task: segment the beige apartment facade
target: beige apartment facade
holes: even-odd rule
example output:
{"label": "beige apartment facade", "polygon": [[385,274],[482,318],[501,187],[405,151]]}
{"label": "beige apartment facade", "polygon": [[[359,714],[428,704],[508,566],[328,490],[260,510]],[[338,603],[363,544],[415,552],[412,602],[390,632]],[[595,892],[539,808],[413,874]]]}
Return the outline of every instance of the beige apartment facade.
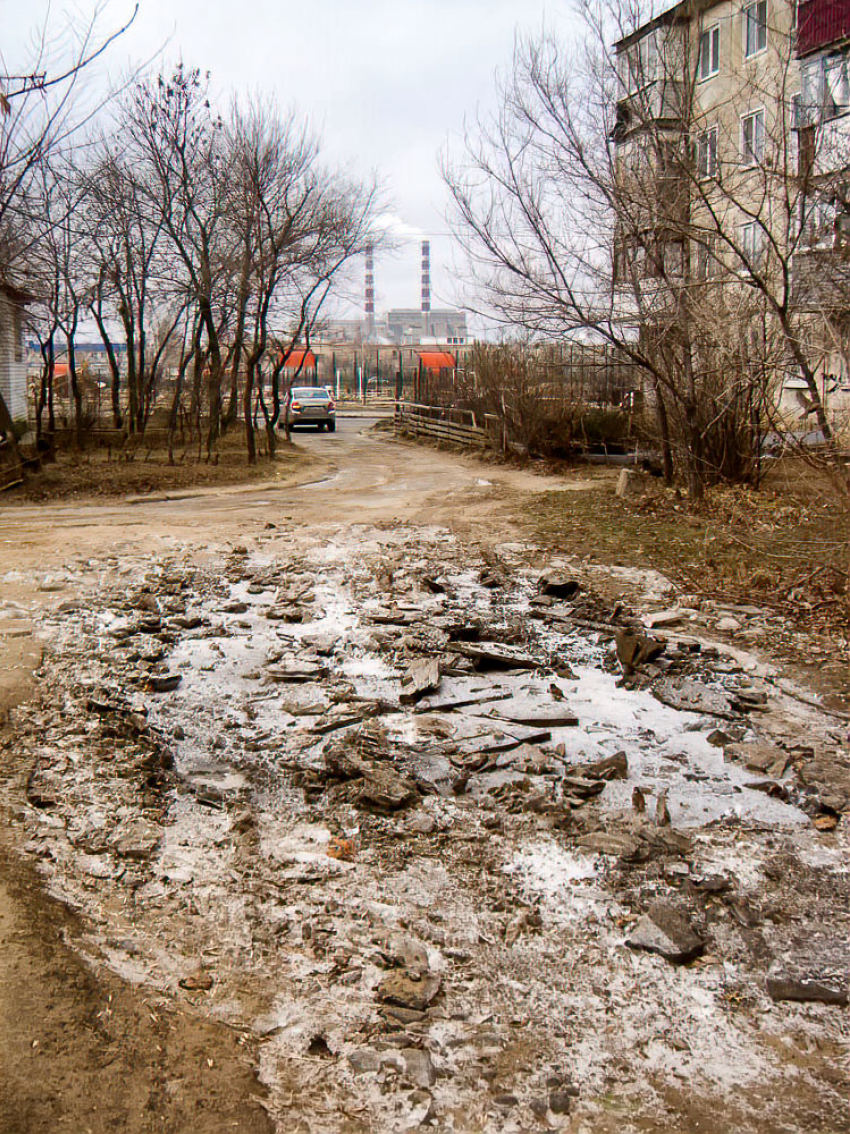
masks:
{"label": "beige apartment facade", "polygon": [[[850,415],[850,40],[850,3],[810,0],[800,6],[781,0],[757,0],[753,3],[694,1],[673,6],[616,43],[620,95],[613,139],[622,192],[614,275],[627,307],[661,340],[682,332],[710,343],[716,371],[759,370],[787,421],[804,423],[821,402],[836,430],[846,429]],[[800,11],[818,6],[816,34],[799,33]],[[835,15],[848,8],[843,24]]]}

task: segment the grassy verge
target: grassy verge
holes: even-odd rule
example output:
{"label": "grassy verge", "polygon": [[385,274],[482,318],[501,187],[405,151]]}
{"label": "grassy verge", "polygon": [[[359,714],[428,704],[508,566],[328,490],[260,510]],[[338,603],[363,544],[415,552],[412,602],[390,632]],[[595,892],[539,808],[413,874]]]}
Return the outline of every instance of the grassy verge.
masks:
{"label": "grassy verge", "polygon": [[833,635],[841,647],[850,637],[850,503],[824,479],[804,466],[788,463],[773,468],[760,491],[737,488],[715,488],[699,506],[650,478],[642,482],[635,494],[621,500],[615,496],[612,479],[599,480],[599,486],[583,492],[543,493],[530,511],[535,535],[545,547],[591,556],[606,563],[657,568],[690,593],[738,604],[754,604],[771,609],[802,630]]}
{"label": "grassy verge", "polygon": [[130,454],[96,448],[82,453],[67,451],[58,452],[56,460],[43,465],[39,471],[29,472],[23,485],[3,495],[1,504],[45,502],[53,500],[114,497],[243,485],[279,480],[288,480],[307,469],[315,458],[296,446],[281,441],[274,461],[262,456],[254,467],[247,464],[243,437],[236,435],[222,438],[212,461],[198,455],[196,448],[175,453],[175,463],[170,465],[166,449],[140,447]]}

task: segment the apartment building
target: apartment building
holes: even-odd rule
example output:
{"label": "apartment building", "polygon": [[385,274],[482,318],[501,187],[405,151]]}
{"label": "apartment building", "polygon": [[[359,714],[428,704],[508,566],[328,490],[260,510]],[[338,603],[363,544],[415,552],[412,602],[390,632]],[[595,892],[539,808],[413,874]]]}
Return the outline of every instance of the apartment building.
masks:
{"label": "apartment building", "polygon": [[686,336],[704,353],[698,361],[704,375],[726,370],[730,384],[755,369],[792,417],[809,418],[823,430],[850,426],[850,0],[806,0],[798,6],[786,0],[687,0],[668,9],[615,44],[619,93],[613,138],[618,184],[613,284],[630,316],[639,315],[643,335],[655,334],[659,342]]}
{"label": "apartment building", "polygon": [[[623,227],[623,239],[637,244],[644,259],[643,271],[674,282],[678,274],[693,280],[745,276],[772,244],[784,248],[788,236],[787,179],[796,174],[797,150],[793,127],[800,91],[799,64],[793,52],[794,6],[786,0],[758,0],[743,4],[725,0],[687,0],[670,8],[616,43],[620,90],[613,136],[623,177],[631,180],[635,199]],[[641,198],[647,203],[641,222],[636,224]],[[626,248],[625,264],[631,266]]]}
{"label": "apartment building", "polygon": [[[794,257],[795,302],[822,336],[822,357],[817,371],[823,399],[834,413],[850,412],[850,0],[806,0],[797,7],[795,49],[800,68],[800,94],[796,108],[796,122],[799,145],[799,179],[802,191],[800,246]],[[805,402],[805,390],[799,396]]]}

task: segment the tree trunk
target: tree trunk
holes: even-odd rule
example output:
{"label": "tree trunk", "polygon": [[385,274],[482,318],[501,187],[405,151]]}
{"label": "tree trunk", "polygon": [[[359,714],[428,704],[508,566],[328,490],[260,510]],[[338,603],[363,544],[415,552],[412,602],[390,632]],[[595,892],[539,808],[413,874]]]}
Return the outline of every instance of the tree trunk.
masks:
{"label": "tree trunk", "polygon": [[656,406],[656,414],[661,438],[663,475],[665,483],[668,487],[672,487],[674,480],[674,465],[670,434],[669,421],[664,396],[657,379],[652,377]]}
{"label": "tree trunk", "polygon": [[253,390],[256,365],[256,359],[253,353],[247,361],[243,398],[243,413],[246,436],[246,448],[248,465],[253,465],[257,463],[256,440],[253,419]]}
{"label": "tree trunk", "polygon": [[106,351],[111,377],[111,402],[114,425],[118,429],[122,428],[122,417],[120,405],[120,370],[114,348],[104,322],[100,308],[92,304],[90,309],[98,327],[99,332]]}
{"label": "tree trunk", "polygon": [[82,450],[84,442],[84,429],[82,395],[77,375],[74,339],[73,335],[67,335],[68,369],[72,396],[74,404],[74,420],[75,446],[78,451]]}
{"label": "tree trunk", "polygon": [[205,299],[200,304],[200,313],[207,331],[209,357],[208,358],[208,407],[209,417],[207,439],[207,460],[211,459],[213,449],[221,434],[221,420],[222,398],[221,394],[222,374],[222,363],[220,345],[209,300]]}

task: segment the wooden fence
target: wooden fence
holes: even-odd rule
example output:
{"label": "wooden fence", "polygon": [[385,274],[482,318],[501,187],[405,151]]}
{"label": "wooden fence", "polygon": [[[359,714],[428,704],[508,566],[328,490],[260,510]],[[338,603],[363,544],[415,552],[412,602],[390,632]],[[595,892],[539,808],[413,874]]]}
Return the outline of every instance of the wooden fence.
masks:
{"label": "wooden fence", "polygon": [[486,448],[492,444],[491,434],[480,426],[474,411],[440,406],[432,406],[408,402],[397,402],[395,406],[395,433],[426,437],[438,441],[445,441],[469,447]]}

